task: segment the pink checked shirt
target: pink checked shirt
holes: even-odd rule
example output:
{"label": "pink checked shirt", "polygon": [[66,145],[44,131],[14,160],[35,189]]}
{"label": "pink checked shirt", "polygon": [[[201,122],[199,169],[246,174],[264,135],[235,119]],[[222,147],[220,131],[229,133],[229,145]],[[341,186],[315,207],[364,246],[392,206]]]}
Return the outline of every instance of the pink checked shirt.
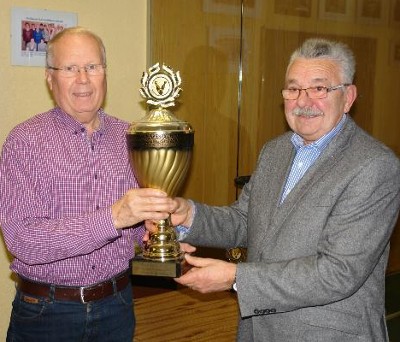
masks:
{"label": "pink checked shirt", "polygon": [[105,280],[127,269],[130,260],[134,255],[134,241],[141,242],[144,231],[143,225],[122,230],[116,230],[113,225],[110,206],[129,189],[138,186],[129,164],[125,135],[129,124],[116,118],[110,116],[99,110],[101,124],[100,129],[89,138],[84,127],[59,108],[55,108],[32,118],[14,128],[4,143],[0,163],[0,223],[8,250],[15,257],[10,267],[13,271],[26,278],[37,281],[72,286],[86,286]]}

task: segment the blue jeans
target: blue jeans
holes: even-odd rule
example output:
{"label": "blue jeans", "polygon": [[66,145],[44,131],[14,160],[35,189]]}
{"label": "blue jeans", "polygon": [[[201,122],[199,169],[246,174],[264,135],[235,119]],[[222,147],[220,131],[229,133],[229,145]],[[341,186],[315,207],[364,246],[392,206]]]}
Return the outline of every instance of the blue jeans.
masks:
{"label": "blue jeans", "polygon": [[95,342],[132,342],[135,324],[133,309],[132,287],[130,283],[125,289],[103,299],[85,304],[69,301],[56,301],[50,298],[33,297],[29,295],[30,300],[26,301],[22,293],[17,290],[13,305],[7,337],[7,342]]}

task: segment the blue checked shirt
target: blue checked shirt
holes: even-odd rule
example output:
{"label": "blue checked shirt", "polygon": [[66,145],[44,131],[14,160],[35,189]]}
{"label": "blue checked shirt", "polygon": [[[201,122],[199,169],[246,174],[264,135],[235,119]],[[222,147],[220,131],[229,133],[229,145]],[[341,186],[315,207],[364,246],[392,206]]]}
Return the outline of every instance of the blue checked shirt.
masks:
{"label": "blue checked shirt", "polygon": [[314,163],[332,139],[336,136],[343,126],[346,120],[346,115],[345,113],[340,121],[332,130],[316,141],[307,145],[304,144],[304,140],[297,133],[293,133],[291,140],[296,150],[296,154],[292,164],[290,172],[283,191],[280,203],[282,203],[286,197],[306,172]]}

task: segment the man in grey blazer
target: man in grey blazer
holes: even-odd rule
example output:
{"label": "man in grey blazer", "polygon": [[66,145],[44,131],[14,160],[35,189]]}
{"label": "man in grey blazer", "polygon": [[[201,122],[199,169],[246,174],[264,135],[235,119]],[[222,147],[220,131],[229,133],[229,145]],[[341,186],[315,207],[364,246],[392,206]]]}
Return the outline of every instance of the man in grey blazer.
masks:
{"label": "man in grey blazer", "polygon": [[356,86],[352,84],[355,70],[355,63],[352,52],[344,44],[320,39],[310,39],[294,52],[288,65],[283,94],[286,119],[292,131],[269,142],[262,148],[256,168],[237,201],[230,206],[216,207],[177,198],[172,201],[172,222],[183,227],[183,241],[191,244],[228,248],[239,246],[248,248],[247,261],[239,264],[187,255],[186,260],[195,267],[175,281],[204,293],[233,288],[237,290],[240,313],[238,341],[340,341],[387,341],[384,302],[384,282],[389,250],[389,240],[397,219],[400,201],[400,162],[392,151],[363,131],[347,114],[357,96]]}

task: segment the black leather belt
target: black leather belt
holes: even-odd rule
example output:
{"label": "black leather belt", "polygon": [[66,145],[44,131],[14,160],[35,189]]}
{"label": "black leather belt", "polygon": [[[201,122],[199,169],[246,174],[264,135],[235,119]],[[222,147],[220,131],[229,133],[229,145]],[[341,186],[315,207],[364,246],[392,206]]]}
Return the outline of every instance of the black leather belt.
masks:
{"label": "black leather belt", "polygon": [[73,301],[85,303],[102,299],[122,290],[126,288],[130,281],[130,273],[128,269],[125,273],[120,274],[115,277],[103,282],[93,285],[85,287],[66,287],[43,283],[38,283],[19,277],[18,278],[17,289],[24,293],[35,296],[51,298],[52,297],[56,300]]}

